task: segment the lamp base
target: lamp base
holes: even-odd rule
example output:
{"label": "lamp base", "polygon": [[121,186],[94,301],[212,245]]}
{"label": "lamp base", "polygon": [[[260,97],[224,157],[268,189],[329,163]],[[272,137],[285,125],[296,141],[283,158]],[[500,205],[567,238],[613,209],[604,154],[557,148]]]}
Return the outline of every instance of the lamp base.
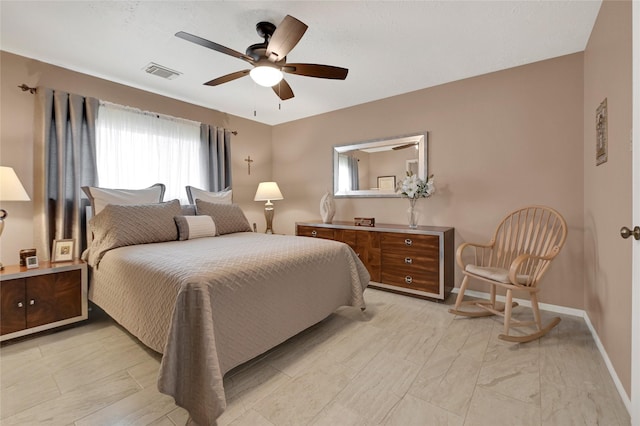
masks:
{"label": "lamp base", "polygon": [[[0,236],[1,236],[4,229],[4,220],[7,216],[7,214],[6,210],[2,209],[0,209]],[[0,263],[0,271],[4,270],[4,267],[1,261]]]}
{"label": "lamp base", "polygon": [[274,211],[273,204],[268,202],[265,205],[265,210],[266,228],[265,233],[268,234],[273,234],[272,224],[274,215]]}

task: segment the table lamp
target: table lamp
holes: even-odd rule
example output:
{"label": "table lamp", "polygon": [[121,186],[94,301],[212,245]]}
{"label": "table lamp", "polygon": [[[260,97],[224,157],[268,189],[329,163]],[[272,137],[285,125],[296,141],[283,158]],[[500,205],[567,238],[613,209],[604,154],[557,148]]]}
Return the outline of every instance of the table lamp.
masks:
{"label": "table lamp", "polygon": [[[0,202],[9,201],[29,201],[30,199],[23,186],[12,167],[0,166]],[[1,237],[4,227],[4,220],[8,215],[5,209],[0,209],[0,235]],[[0,270],[5,269],[0,261]]]}
{"label": "table lamp", "polygon": [[284,199],[282,194],[276,182],[260,182],[253,201],[266,201],[265,206],[266,229],[265,233],[269,234],[273,234],[272,224],[274,213],[274,209],[272,200],[280,200]]}

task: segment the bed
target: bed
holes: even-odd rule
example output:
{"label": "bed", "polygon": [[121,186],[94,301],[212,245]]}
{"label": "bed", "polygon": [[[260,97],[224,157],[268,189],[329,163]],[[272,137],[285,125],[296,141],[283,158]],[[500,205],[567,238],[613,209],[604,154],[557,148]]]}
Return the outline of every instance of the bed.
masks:
{"label": "bed", "polygon": [[[183,212],[176,202],[137,206],[108,206],[90,222],[94,240],[85,255],[92,271],[89,298],[148,347],[163,354],[158,380],[158,390],[173,397],[177,404],[189,412],[192,422],[204,425],[213,424],[226,407],[222,377],[226,372],[268,350],[325,318],[342,305],[365,309],[363,292],[369,281],[369,274],[352,249],[345,244],[333,241],[292,236],[251,233],[245,217],[239,218],[237,208],[199,202],[198,213],[212,218],[216,227],[214,236],[202,236],[175,241],[183,236],[181,228],[176,229],[177,219]],[[202,233],[201,227],[192,226],[192,235]],[[228,226],[232,221],[241,222],[241,226]]]}

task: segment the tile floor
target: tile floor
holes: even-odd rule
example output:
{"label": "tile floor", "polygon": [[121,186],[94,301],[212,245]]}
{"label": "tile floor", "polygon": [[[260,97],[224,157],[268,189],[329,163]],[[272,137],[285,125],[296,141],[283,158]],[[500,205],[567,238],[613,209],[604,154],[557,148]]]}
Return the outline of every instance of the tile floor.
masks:
{"label": "tile floor", "polygon": [[[446,312],[450,306],[370,289],[365,292],[368,308],[364,313],[352,308],[341,308],[327,319],[267,353],[227,374],[225,378],[228,406],[217,425],[329,425],[333,426],[366,425],[630,425],[630,419],[583,319],[565,316],[559,326],[541,340],[519,345],[497,340],[502,325],[496,318],[457,318]],[[3,344],[0,350],[1,425],[185,425],[188,414],[155,389],[159,358],[96,308],[88,322],[75,327]],[[514,312],[527,312],[526,308],[516,308]]]}

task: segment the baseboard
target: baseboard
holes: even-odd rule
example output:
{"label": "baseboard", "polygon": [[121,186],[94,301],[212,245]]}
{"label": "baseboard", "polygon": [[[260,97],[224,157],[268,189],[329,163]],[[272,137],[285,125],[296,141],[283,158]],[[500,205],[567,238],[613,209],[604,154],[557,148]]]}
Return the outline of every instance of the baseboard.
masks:
{"label": "baseboard", "polygon": [[584,319],[599,350],[602,356],[604,361],[617,389],[620,396],[629,414],[631,415],[631,401],[624,388],[611,362],[605,349],[600,340],[598,335],[593,326],[587,313],[585,311],[584,315]]}
{"label": "baseboard", "polygon": [[[569,315],[583,318],[591,334],[604,361],[609,373],[613,380],[617,390],[629,414],[631,415],[631,401],[624,388],[596,331],[592,324],[588,315],[584,310],[543,303],[538,303],[541,310]],[[466,290],[465,295],[472,297],[484,299],[489,299],[490,295],[485,292],[470,290]],[[512,298],[522,306],[531,307],[530,301],[526,299]],[[497,294],[496,299],[502,302],[505,302],[505,297]],[[459,293],[459,288],[456,287],[452,289],[452,293]]]}
{"label": "baseboard", "polygon": [[[584,310],[543,303],[538,303],[539,307],[541,310],[563,314],[584,318],[585,316],[585,312]],[[471,297],[485,299],[489,299],[489,294],[484,292],[476,291],[467,289],[464,294]],[[520,305],[531,308],[531,302],[527,299],[512,298],[516,302]],[[496,298],[498,301],[505,302],[505,297],[497,294]],[[460,288],[456,288],[452,289],[452,293],[458,293]]]}

